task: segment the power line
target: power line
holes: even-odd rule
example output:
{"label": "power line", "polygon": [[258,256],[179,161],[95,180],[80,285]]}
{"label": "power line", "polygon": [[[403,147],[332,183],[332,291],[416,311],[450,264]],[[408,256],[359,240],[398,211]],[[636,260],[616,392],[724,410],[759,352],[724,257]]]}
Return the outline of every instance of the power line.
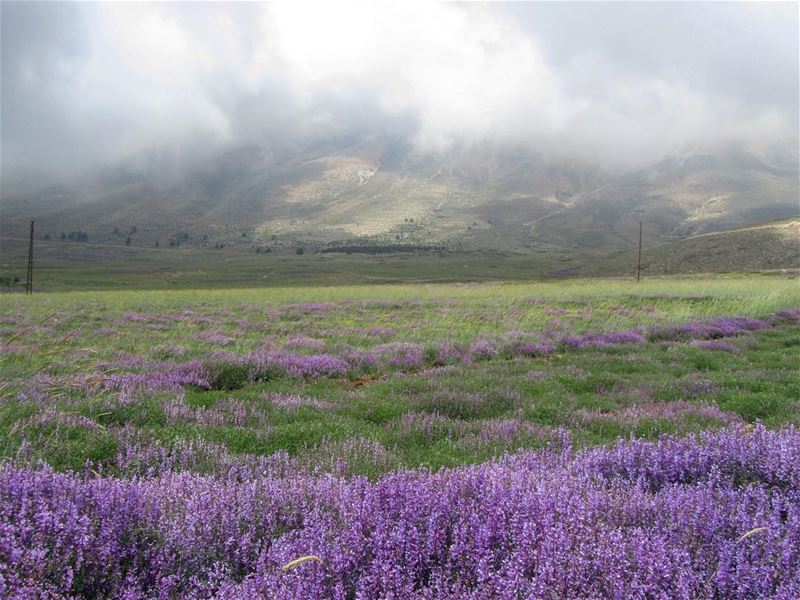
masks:
{"label": "power line", "polygon": [[33,290],[33,255],[34,233],[34,221],[32,220],[30,224],[30,230],[29,247],[27,268],[26,289],[26,294],[32,294]]}
{"label": "power line", "polygon": [[639,237],[638,246],[637,269],[637,277],[636,275],[637,282],[640,281],[641,267],[641,262],[642,240],[642,222],[640,219],[639,224]]}

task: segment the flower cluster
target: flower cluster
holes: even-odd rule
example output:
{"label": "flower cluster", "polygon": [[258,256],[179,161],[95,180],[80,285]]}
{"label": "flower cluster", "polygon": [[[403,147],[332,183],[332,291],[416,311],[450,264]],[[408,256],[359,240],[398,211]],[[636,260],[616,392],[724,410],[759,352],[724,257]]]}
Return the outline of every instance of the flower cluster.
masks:
{"label": "flower cluster", "polygon": [[567,349],[602,348],[609,346],[628,344],[637,344],[645,342],[645,338],[638,331],[622,331],[620,332],[598,333],[590,333],[579,336],[566,336],[560,339],[560,345]]}
{"label": "flower cluster", "polygon": [[717,351],[721,351],[731,353],[739,353],[739,348],[727,342],[715,339],[711,340],[692,340],[690,343],[691,346],[706,350]]}
{"label": "flower cluster", "polygon": [[420,344],[410,343],[394,342],[378,345],[373,351],[380,361],[385,363],[390,367],[400,369],[414,369],[422,366],[424,350]]}
{"label": "flower cluster", "polygon": [[484,339],[476,339],[471,345],[469,349],[469,353],[472,358],[476,360],[487,360],[493,358],[498,352],[496,347],[491,341]]}
{"label": "flower cluster", "polygon": [[[715,339],[733,336],[750,331],[767,329],[771,327],[768,321],[743,317],[727,317],[712,320],[708,322],[701,322],[697,321],[669,327],[655,328],[649,333],[649,338],[654,341],[663,340],[686,340]],[[787,313],[792,311],[778,311],[775,315]]]}
{"label": "flower cluster", "polygon": [[289,348],[293,348],[308,349],[316,351],[321,351],[325,349],[326,346],[325,341],[303,335],[299,335],[287,340],[285,345]]}
{"label": "flower cluster", "polygon": [[268,348],[262,348],[251,353],[244,357],[244,362],[250,367],[253,378],[268,378],[276,373],[285,373],[295,377],[302,377],[317,378],[325,376],[344,376],[348,371],[348,363],[344,359],[328,354],[301,355],[285,352],[275,351]]}
{"label": "flower cluster", "polygon": [[[429,347],[410,342],[382,343],[365,349],[343,344],[328,344],[322,340],[303,335],[289,338],[282,349],[270,338],[259,348],[243,355],[218,350],[208,356],[177,363],[167,360],[181,357],[187,351],[181,346],[162,345],[154,348],[155,359],[119,352],[111,359],[96,364],[103,372],[86,380],[91,383],[99,379],[104,388],[128,393],[137,388],[178,392],[185,386],[191,385],[203,388],[234,389],[251,381],[263,380],[285,375],[297,378],[339,377],[384,371],[419,372],[428,373],[430,367],[445,365],[468,365],[476,361],[504,358],[542,358],[560,350],[604,349],[627,344],[668,341],[687,343],[703,349],[736,353],[740,349],[722,339],[793,322],[800,310],[786,309],[778,311],[766,320],[732,317],[651,329],[646,336],[637,330],[584,333],[580,335],[561,335],[547,331],[538,342],[525,332],[514,330],[507,333],[503,342],[477,337],[469,345],[444,339]],[[212,344],[226,345],[235,341],[215,330],[204,330],[196,336]],[[156,316],[125,312],[126,319],[151,322]],[[313,310],[331,310],[330,306],[321,307],[314,305]]]}
{"label": "flower cluster", "polygon": [[162,370],[156,370],[139,373],[112,373],[104,376],[103,385],[106,389],[128,390],[138,387],[153,390],[163,390],[178,392],[186,385],[192,385],[207,389],[210,385],[206,377],[207,371],[203,364],[198,360],[193,360]]}
{"label": "flower cluster", "polygon": [[[310,475],[215,477],[171,472],[130,480],[3,465],[0,469],[0,596],[14,598],[56,597],[377,598],[798,598],[800,587],[800,432],[790,427],[777,432],[757,426],[686,438],[668,438],[655,443],[635,441],[573,454],[567,449],[514,455],[494,463],[452,470],[399,472],[374,481]],[[384,460],[381,447],[356,445],[349,452]],[[307,554],[318,557],[287,570],[280,567]]]}

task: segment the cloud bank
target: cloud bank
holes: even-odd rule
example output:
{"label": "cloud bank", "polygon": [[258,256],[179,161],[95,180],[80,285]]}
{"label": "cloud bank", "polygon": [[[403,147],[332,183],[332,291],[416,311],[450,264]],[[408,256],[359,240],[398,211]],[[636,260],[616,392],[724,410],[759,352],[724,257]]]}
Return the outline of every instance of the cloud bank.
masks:
{"label": "cloud bank", "polygon": [[742,3],[509,3],[475,4],[330,2],[260,4],[30,3],[2,2],[2,175],[34,170],[59,175],[163,154],[186,163],[241,143],[277,147],[362,135],[384,135],[405,141],[419,152],[443,152],[456,145],[490,142],[527,146],[546,153],[612,164],[640,164],[682,147],[731,140],[752,144],[798,143],[798,17],[796,4]]}

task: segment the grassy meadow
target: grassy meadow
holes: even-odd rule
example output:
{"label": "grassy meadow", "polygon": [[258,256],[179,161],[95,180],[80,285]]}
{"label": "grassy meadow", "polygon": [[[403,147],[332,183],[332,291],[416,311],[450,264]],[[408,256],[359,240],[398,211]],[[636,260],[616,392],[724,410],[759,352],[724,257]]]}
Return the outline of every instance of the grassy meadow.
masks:
{"label": "grassy meadow", "polygon": [[[87,463],[121,475],[144,466],[130,452],[155,449],[173,455],[198,445],[200,455],[187,469],[213,471],[216,463],[286,452],[302,468],[375,476],[401,468],[453,466],[481,462],[516,450],[562,443],[565,433],[576,446],[612,443],[620,437],[655,438],[759,421],[770,427],[800,422],[800,377],[797,370],[800,329],[793,321],[733,335],[715,343],[680,335],[655,340],[656,329],[725,317],[767,318],[779,310],[800,306],[797,281],[772,277],[668,280],[642,282],[591,280],[527,284],[455,284],[211,290],[86,292],[4,296],[2,318],[3,351],[0,423],[5,458],[41,459],[58,469],[82,469]],[[279,365],[255,375],[247,356],[268,351],[272,360],[327,356],[345,361],[328,372],[299,374]],[[568,344],[565,337],[629,331],[643,336],[632,343]],[[147,378],[195,364],[199,382],[175,384]]]}
{"label": "grassy meadow", "polygon": [[36,293],[1,297],[2,373],[0,380],[0,597],[281,599],[695,598],[800,598],[800,296],[796,280],[772,276],[634,281],[586,279],[543,283],[496,283]]}
{"label": "grassy meadow", "polygon": [[[37,240],[35,250],[35,289],[48,292],[78,290],[118,290],[219,288],[232,289],[247,287],[298,287],[440,282],[522,280],[557,274],[576,273],[578,265],[592,261],[575,261],[574,257],[500,253],[491,251],[466,253],[440,252],[399,253],[380,255],[354,254],[325,254],[308,251],[301,255],[296,254],[296,246],[258,255],[251,248],[217,250],[192,247],[168,248],[148,248],[108,244]],[[0,237],[0,284],[6,289],[24,291],[27,260],[27,239]]]}

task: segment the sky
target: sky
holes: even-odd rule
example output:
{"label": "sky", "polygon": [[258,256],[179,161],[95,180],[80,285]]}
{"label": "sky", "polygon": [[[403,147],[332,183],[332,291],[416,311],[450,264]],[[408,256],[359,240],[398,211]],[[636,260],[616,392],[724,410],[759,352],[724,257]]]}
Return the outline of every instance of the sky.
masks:
{"label": "sky", "polygon": [[584,160],[610,166],[639,166],[683,149],[731,142],[761,146],[774,143],[798,144],[798,3],[381,3],[377,2],[207,3],[4,3],[0,4],[0,146],[3,178],[29,172],[58,177],[165,155],[187,165],[241,145],[283,148],[347,137],[380,136],[402,141],[419,153],[443,153],[455,147],[492,143],[527,147],[550,156]]}

